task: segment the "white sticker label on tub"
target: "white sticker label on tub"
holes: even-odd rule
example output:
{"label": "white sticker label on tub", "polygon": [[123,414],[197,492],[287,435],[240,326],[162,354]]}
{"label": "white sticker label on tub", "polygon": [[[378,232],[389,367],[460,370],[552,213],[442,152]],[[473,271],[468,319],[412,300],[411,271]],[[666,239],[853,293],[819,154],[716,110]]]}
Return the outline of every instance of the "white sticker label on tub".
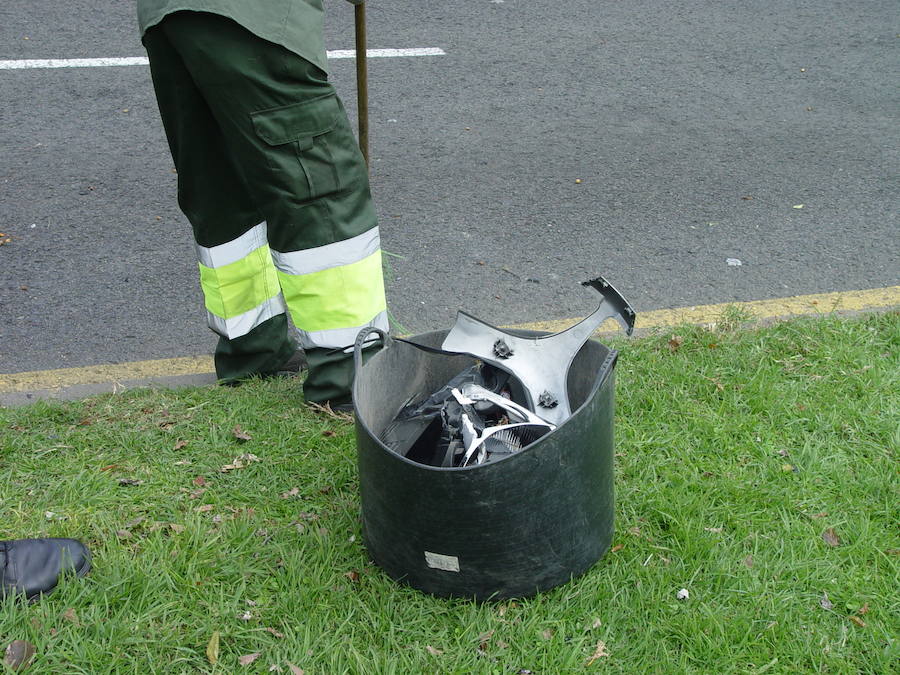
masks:
{"label": "white sticker label on tub", "polygon": [[456,572],[460,572],[458,557],[439,554],[425,551],[425,561],[428,567],[445,571]]}

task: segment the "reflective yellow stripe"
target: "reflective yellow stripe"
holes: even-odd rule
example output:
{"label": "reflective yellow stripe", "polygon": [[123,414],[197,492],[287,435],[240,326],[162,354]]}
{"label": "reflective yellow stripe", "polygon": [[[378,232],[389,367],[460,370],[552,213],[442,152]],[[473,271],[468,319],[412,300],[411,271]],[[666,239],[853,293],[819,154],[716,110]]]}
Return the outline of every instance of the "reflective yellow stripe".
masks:
{"label": "reflective yellow stripe", "polygon": [[357,262],[303,275],[294,275],[277,272],[287,306],[294,324],[302,331],[321,331],[366,325],[375,316],[386,309],[380,250]]}
{"label": "reflective yellow stripe", "polygon": [[271,258],[268,245],[263,245],[237,261],[223,266],[212,268],[199,263],[201,285],[204,295],[206,309],[214,315],[226,319],[238,316],[262,304],[279,293],[278,279]]}

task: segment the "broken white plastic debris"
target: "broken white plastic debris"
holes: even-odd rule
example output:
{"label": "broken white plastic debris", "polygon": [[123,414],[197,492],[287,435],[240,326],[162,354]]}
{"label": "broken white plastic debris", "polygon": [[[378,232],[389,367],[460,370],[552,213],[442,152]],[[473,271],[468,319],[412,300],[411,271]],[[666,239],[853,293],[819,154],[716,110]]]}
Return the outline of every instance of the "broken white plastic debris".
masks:
{"label": "broken white plastic debris", "polygon": [[689,598],[689,591],[683,588],[678,591],[676,596],[678,600],[685,600]]}
{"label": "broken white plastic debris", "polygon": [[740,259],[732,258],[727,258],[726,261],[727,265],[732,266],[740,266],[742,265],[742,261]]}

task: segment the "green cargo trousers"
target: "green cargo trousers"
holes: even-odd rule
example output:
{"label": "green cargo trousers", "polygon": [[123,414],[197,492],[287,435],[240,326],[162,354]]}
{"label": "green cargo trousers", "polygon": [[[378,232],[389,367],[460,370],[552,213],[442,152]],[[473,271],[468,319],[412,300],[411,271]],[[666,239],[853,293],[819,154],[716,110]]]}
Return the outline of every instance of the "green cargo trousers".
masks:
{"label": "green cargo trousers", "polygon": [[388,330],[379,233],[364,162],[341,103],[323,71],[286,48],[259,38],[228,18],[209,13],[182,11],[171,14],[143,35],[159,108],[178,176],[178,204],[192,225],[198,253],[200,277],[210,327],[220,335],[215,354],[216,375],[225,383],[277,371],[296,349],[289,332],[288,313],[296,329],[310,365],[303,392],[307,401],[338,403],[348,402],[353,373],[351,348],[358,332],[366,325]]}

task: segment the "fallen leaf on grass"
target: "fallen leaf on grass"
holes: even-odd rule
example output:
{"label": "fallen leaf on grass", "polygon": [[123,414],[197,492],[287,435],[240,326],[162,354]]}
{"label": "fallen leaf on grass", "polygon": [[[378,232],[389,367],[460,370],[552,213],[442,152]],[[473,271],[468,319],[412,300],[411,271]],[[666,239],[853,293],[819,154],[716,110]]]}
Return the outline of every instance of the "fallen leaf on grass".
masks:
{"label": "fallen leaf on grass", "polygon": [[232,463],[224,466],[219,469],[219,471],[225,473],[233,470],[245,468],[247,466],[251,463],[260,461],[259,457],[250,453],[245,453],[235,458]]}
{"label": "fallen leaf on grass", "polygon": [[870,610],[868,602],[867,602],[856,612],[860,615],[864,615],[867,614]]}
{"label": "fallen leaf on grass", "polygon": [[125,539],[129,538],[133,535],[130,531],[126,530],[117,530],[116,532],[116,536],[121,539]]}
{"label": "fallen leaf on grass", "polygon": [[546,640],[551,640],[555,632],[551,629],[547,629],[541,632],[541,637]]}
{"label": "fallen leaf on grass", "polygon": [[206,655],[208,660],[211,665],[215,665],[217,663],[219,656],[219,647],[220,635],[219,631],[214,631],[206,647]]}
{"label": "fallen leaf on grass", "polygon": [[275,629],[270,627],[266,627],[265,630],[270,633],[274,636],[278,638],[283,638],[286,636]]}
{"label": "fallen leaf on grass", "polygon": [[667,344],[670,351],[673,352],[677,351],[683,344],[683,337],[677,335],[673,335],[669,340]]}
{"label": "fallen leaf on grass", "polygon": [[477,639],[479,643],[478,648],[479,651],[486,651],[488,644],[496,630],[492,629],[479,635]]}
{"label": "fallen leaf on grass", "polygon": [[305,675],[303,670],[300,668],[288,662],[288,666],[291,671],[292,675]]}
{"label": "fallen leaf on grass", "polygon": [[22,640],[14,640],[6,647],[4,660],[4,664],[14,671],[24,670],[29,666],[36,652],[36,647],[28,641]]}
{"label": "fallen leaf on grass", "polygon": [[585,666],[589,666],[599,659],[609,657],[609,653],[607,651],[605,643],[602,641],[598,641],[594,653],[591,657],[585,664]]}
{"label": "fallen leaf on grass", "polygon": [[745,566],[749,568],[752,568],[754,564],[754,560],[752,555],[747,555],[743,561],[742,561]]}
{"label": "fallen leaf on grass", "polygon": [[324,437],[332,437],[336,435],[336,432],[332,430],[323,430],[322,435]]}
{"label": "fallen leaf on grass", "polygon": [[828,528],[823,532],[822,537],[826,544],[831,547],[835,547],[840,546],[841,542],[838,536],[833,528]]}
{"label": "fallen leaf on grass", "polygon": [[240,666],[246,666],[252,664],[261,654],[259,653],[253,653],[241,656],[238,659]]}
{"label": "fallen leaf on grass", "polygon": [[430,654],[434,656],[438,656],[443,655],[444,652],[441,650],[431,646],[432,645],[426,645],[425,650]]}
{"label": "fallen leaf on grass", "polygon": [[203,487],[206,483],[206,480],[204,476],[200,475],[200,476],[195,477],[192,482],[195,486]]}
{"label": "fallen leaf on grass", "polygon": [[205,504],[198,507],[197,507],[196,511],[202,513],[211,511],[214,507],[214,505],[210,504]]}
{"label": "fallen leaf on grass", "polygon": [[812,519],[818,519],[826,517],[829,515],[828,512],[821,512],[808,516]]}
{"label": "fallen leaf on grass", "polygon": [[288,491],[281,494],[281,499],[288,499],[298,495],[300,491],[298,487],[294,487]]}
{"label": "fallen leaf on grass", "polygon": [[703,529],[705,530],[705,531],[713,533],[722,533],[724,528],[720,527],[708,527]]}
{"label": "fallen leaf on grass", "polygon": [[586,632],[597,629],[602,626],[602,621],[598,618],[593,619],[593,623],[585,627],[584,630]]}
{"label": "fallen leaf on grass", "polygon": [[180,440],[173,446],[173,450],[178,450],[182,449],[188,445],[188,441],[184,440]]}
{"label": "fallen leaf on grass", "polygon": [[79,627],[80,623],[74,608],[69,608],[62,614],[62,618],[72,623]]}
{"label": "fallen leaf on grass", "polygon": [[611,553],[615,553],[623,549],[624,545],[620,544],[616,544],[618,545],[613,546],[610,550]]}
{"label": "fallen leaf on grass", "polygon": [[704,376],[704,379],[706,379],[715,385],[717,391],[722,392],[726,389],[724,386],[717,378],[713,378]]}
{"label": "fallen leaf on grass", "polygon": [[144,482],[143,480],[131,478],[118,478],[118,484],[122,486],[138,486],[143,484]]}
{"label": "fallen leaf on grass", "polygon": [[852,614],[849,618],[851,622],[855,624],[860,627],[864,627],[867,625],[866,624],[862,619],[857,616],[853,615]]}
{"label": "fallen leaf on grass", "polygon": [[825,610],[829,610],[833,609],[833,604],[828,597],[827,592],[822,595],[819,601],[820,606]]}
{"label": "fallen leaf on grass", "polygon": [[244,431],[238,424],[232,430],[233,437],[240,442],[244,442],[252,440],[252,436]]}

